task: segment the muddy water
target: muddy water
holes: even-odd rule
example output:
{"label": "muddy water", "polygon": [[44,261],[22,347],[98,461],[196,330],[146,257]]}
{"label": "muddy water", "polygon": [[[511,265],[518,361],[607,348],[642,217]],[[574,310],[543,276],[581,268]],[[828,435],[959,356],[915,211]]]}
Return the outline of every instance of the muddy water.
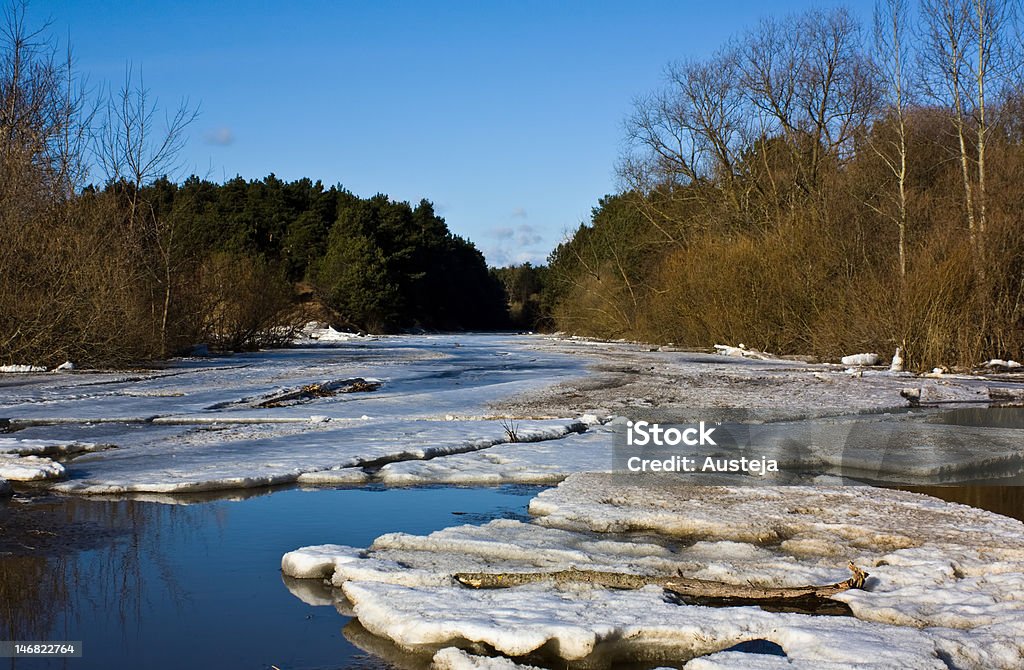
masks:
{"label": "muddy water", "polygon": [[960,503],[988,510],[1009,517],[1024,521],[1024,486],[1017,484],[1013,485],[944,486],[901,487],[907,490],[930,495],[951,502]]}

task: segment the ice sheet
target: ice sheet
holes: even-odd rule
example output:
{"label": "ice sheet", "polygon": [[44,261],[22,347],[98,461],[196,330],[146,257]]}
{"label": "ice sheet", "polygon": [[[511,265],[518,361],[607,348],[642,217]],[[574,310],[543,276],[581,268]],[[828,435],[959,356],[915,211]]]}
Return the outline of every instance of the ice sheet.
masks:
{"label": "ice sheet", "polygon": [[377,474],[377,478],[390,485],[442,484],[467,485],[518,483],[542,484],[559,482],[572,473],[612,468],[612,428],[593,424],[586,432],[570,435],[558,440],[530,443],[507,443],[484,450],[426,461],[406,461],[385,465]]}
{"label": "ice sheet", "polygon": [[[339,471],[404,459],[421,459],[485,448],[509,439],[497,421],[369,421],[350,422],[306,423],[297,428],[293,424],[273,425],[237,425],[208,430],[197,429],[180,436],[146,445],[92,454],[78,458],[69,465],[74,477],[55,486],[59,491],[92,494],[106,494],[138,491],[155,492],[178,492],[250,487],[297,482],[333,481],[349,478]],[[520,439],[554,439],[586,427],[572,419],[522,422]]]}
{"label": "ice sheet", "polygon": [[[660,478],[628,485],[604,473],[574,474],[556,488],[541,492],[530,505],[535,521],[496,520],[482,526],[457,526],[423,536],[398,533],[381,536],[368,549],[322,546],[293,551],[281,560],[285,574],[325,578],[342,589],[363,627],[404,647],[442,646],[463,640],[487,644],[503,654],[518,656],[539,650],[578,660],[605,646],[632,658],[683,659],[717,653],[745,640],[769,640],[785,649],[787,667],[847,667],[865,660],[883,668],[961,668],[1019,668],[1024,657],[1024,524],[1006,517],[918,494],[860,486],[776,487],[687,487]],[[655,586],[631,592],[607,590],[582,584],[555,587],[551,583],[478,591],[455,584],[454,572],[549,572],[571,568],[650,575],[683,575],[739,585],[799,586],[840,582],[850,559],[871,574],[865,589],[842,592],[833,598],[848,604],[855,618],[771,613],[754,608],[704,608],[670,603]],[[722,654],[701,660],[694,667],[757,667],[748,655]]]}
{"label": "ice sheet", "polygon": [[[712,653],[750,639],[766,639],[782,646],[789,657],[809,662],[822,661],[851,665],[873,658],[876,668],[946,668],[931,637],[918,629],[867,623],[844,617],[810,617],[792,614],[772,614],[753,607],[720,609],[677,605],[665,602],[660,589],[650,587],[636,591],[616,591],[586,587],[554,590],[546,585],[477,591],[451,587],[410,587],[385,583],[347,582],[343,589],[362,625],[375,634],[388,637],[401,646],[446,645],[462,639],[483,643],[508,656],[522,656],[546,647],[565,660],[585,659],[603,643],[628,649],[656,648],[663,658],[685,658]],[[444,616],[437,616],[438,603],[444,603]]]}
{"label": "ice sheet", "polygon": [[[951,376],[935,380],[871,370],[853,379],[834,366],[673,351],[653,351],[652,347],[532,336],[462,335],[457,336],[331,337],[336,341],[289,349],[217,358],[180,359],[159,370],[118,373],[74,370],[62,375],[20,375],[0,385],[0,422],[24,428],[18,439],[61,440],[118,447],[67,462],[68,476],[60,490],[91,493],[196,491],[280,483],[353,484],[375,479],[391,483],[438,483],[555,482],[576,471],[608,469],[610,444],[599,430],[549,443],[504,444],[501,421],[555,420],[545,430],[586,414],[656,417],[694,408],[737,407],[750,409],[761,418],[796,419],[875,411],[908,405],[901,392],[911,387],[920,402],[988,402],[991,379]],[[861,458],[865,466],[913,467],[923,478],[954,478],[978,465],[1002,472],[1023,465],[1024,452],[1012,432],[989,442],[987,450],[947,444],[941,433],[967,433],[962,429],[935,427],[920,441],[877,458],[870,452]],[[381,380],[374,391],[328,394],[301,394],[278,406],[264,406],[266,400],[319,384],[327,387],[356,378]],[[803,455],[822,466],[851,465],[855,460],[832,441]],[[502,444],[471,456],[465,452],[495,444]],[[425,462],[387,465],[402,460]]]}
{"label": "ice sheet", "polygon": [[[585,374],[585,360],[557,353],[542,353],[521,345],[523,338],[504,336],[426,336],[383,338],[343,337],[329,334],[313,346],[219,358],[181,359],[160,370],[123,373],[73,371],[61,376],[29,377],[0,387],[0,417],[23,429],[21,450],[33,439],[39,448],[73,434],[77,443],[112,444],[119,448],[78,458],[68,464],[68,479],[59,486],[60,491],[99,494],[139,491],[160,493],[209,490],[297,482],[309,484],[357,483],[367,479],[363,467],[377,468],[389,462],[466,452],[510,441],[501,420],[507,415],[489,409],[489,401]],[[516,416],[514,438],[522,443],[557,438],[584,428],[571,417]],[[330,388],[342,379],[380,379],[380,386],[363,392],[301,393],[305,387]],[[297,391],[288,402],[266,406],[264,401]]]}

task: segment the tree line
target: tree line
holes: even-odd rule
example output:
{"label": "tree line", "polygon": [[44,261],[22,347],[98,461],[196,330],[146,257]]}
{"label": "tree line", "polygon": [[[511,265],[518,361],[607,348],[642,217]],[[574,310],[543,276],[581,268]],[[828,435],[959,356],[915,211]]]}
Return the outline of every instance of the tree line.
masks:
{"label": "tree line", "polygon": [[176,108],[161,109],[138,72],[128,68],[122,85],[97,93],[86,88],[68,53],[60,52],[44,31],[30,28],[26,3],[16,1],[6,6],[0,48],[0,363],[123,365],[181,353],[199,342],[227,350],[282,344],[297,324],[315,314],[339,327],[384,332],[406,329],[480,329],[508,326],[503,287],[472,243],[452,233],[427,199],[413,206],[380,194],[367,199],[308,179],[285,182],[272,175],[260,180],[232,179],[220,185],[194,176],[180,183],[171,180],[195,109],[183,100]]}
{"label": "tree line", "polygon": [[608,337],[625,337],[695,346],[743,342],[769,351],[833,356],[858,351],[890,352],[900,345],[911,366],[972,365],[991,357],[1020,357],[1024,340],[1024,180],[1024,93],[1021,86],[1021,23],[1013,5],[1003,0],[924,0],[916,7],[903,0],[879,1],[870,26],[862,26],[847,9],[814,10],[781,18],[767,18],[736,36],[709,58],[675,63],[666,68],[664,88],[637,99],[626,123],[627,148],[617,168],[623,190],[599,201],[589,222],[581,225],[551,254],[539,303],[555,328]]}

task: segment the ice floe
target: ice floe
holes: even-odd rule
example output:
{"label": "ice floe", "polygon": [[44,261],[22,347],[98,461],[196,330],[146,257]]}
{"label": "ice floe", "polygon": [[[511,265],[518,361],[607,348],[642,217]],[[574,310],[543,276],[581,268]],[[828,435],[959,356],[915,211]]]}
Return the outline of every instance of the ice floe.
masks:
{"label": "ice floe", "polygon": [[[285,575],[327,579],[344,593],[362,627],[404,648],[432,653],[449,645],[479,644],[527,664],[537,655],[573,660],[601,658],[657,661],[693,659],[692,668],[796,667],[801,668],[1019,668],[1024,655],[1024,524],[995,514],[917,494],[866,487],[692,487],[658,478],[626,485],[608,474],[574,474],[556,488],[541,493],[531,502],[532,523],[500,519],[481,526],[458,526],[422,536],[397,533],[382,536],[366,549],[327,545],[296,550],[281,559]],[[848,559],[872,573],[866,587],[832,596],[850,607],[853,617],[826,617],[770,612],[755,608],[712,608],[677,604],[655,587],[615,592],[587,584],[539,583],[505,589],[471,590],[452,581],[453,572],[550,572],[569,568],[651,575],[684,575],[726,583],[786,586],[837,581]],[[764,639],[782,647],[786,657],[763,657],[726,651],[737,643]],[[478,662],[451,652],[453,664]]]}
{"label": "ice floe", "polygon": [[845,356],[841,358],[841,364],[848,366],[874,366],[878,364],[880,358],[878,354],[874,353],[863,353],[861,354],[857,354]]}
{"label": "ice floe", "polygon": [[0,479],[23,482],[56,479],[63,477],[65,473],[64,466],[48,458],[37,456],[20,456],[0,453]]}
{"label": "ice floe", "polygon": [[[485,644],[499,652],[514,657],[544,651],[568,661],[584,659],[598,652],[614,660],[690,658],[716,652],[747,640],[764,639],[781,645],[789,658],[854,665],[865,659],[873,659],[875,668],[946,668],[934,641],[919,629],[867,623],[844,617],[809,617],[804,615],[769,613],[756,608],[712,608],[678,605],[665,601],[660,589],[650,587],[630,592],[587,587],[554,590],[546,584],[504,589],[469,591],[455,587],[411,587],[385,583],[347,582],[343,589],[363,627],[406,648],[445,646],[464,640]],[[438,616],[439,603],[444,614]]]}
{"label": "ice floe", "polygon": [[21,456],[35,455],[40,456],[64,456],[102,450],[110,446],[95,443],[70,441],[37,439],[23,439],[7,437],[0,437],[0,454],[9,454]]}
{"label": "ice floe", "polygon": [[[59,491],[92,494],[135,492],[190,492],[294,483],[357,483],[365,478],[362,472],[353,474],[345,470],[379,466],[392,461],[429,458],[484,449],[510,440],[500,425],[493,421],[389,421],[322,422],[298,424],[243,424],[191,430],[149,444],[86,455],[75,460],[71,466],[77,475],[55,486]],[[556,439],[587,427],[575,419],[521,422],[518,438],[523,442]]]}
{"label": "ice floe", "polygon": [[405,461],[387,464],[377,473],[376,478],[390,485],[441,484],[466,485],[521,483],[541,484],[558,482],[575,472],[612,469],[613,459],[613,439],[610,426],[591,425],[587,431],[567,436],[558,440],[527,443],[519,442],[503,444],[484,450],[424,461]]}

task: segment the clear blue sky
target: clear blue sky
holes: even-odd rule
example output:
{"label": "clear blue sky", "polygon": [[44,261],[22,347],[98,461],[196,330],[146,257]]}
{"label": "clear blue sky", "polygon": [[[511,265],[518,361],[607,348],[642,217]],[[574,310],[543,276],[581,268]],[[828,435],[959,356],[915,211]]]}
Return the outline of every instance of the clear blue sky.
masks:
{"label": "clear blue sky", "polygon": [[[622,144],[622,124],[634,97],[658,87],[667,62],[710,54],[734,33],[767,13],[839,4],[792,0],[768,4],[750,1],[692,2],[645,0],[630,3],[589,1],[335,2],[216,2],[133,0],[33,0],[30,16],[53,19],[52,30],[62,38],[69,34],[79,68],[95,84],[122,81],[127,61],[142,69],[147,87],[168,107],[187,97],[202,109],[184,152],[185,170],[219,181],[233,177],[260,178],[272,172],[284,180],[306,176],[342,186],[363,197],[383,192],[398,200],[432,200],[453,231],[474,241],[493,265],[522,260],[542,261],[564,233],[586,219],[599,197],[616,189],[614,165]],[[870,3],[845,3],[867,17]]]}

